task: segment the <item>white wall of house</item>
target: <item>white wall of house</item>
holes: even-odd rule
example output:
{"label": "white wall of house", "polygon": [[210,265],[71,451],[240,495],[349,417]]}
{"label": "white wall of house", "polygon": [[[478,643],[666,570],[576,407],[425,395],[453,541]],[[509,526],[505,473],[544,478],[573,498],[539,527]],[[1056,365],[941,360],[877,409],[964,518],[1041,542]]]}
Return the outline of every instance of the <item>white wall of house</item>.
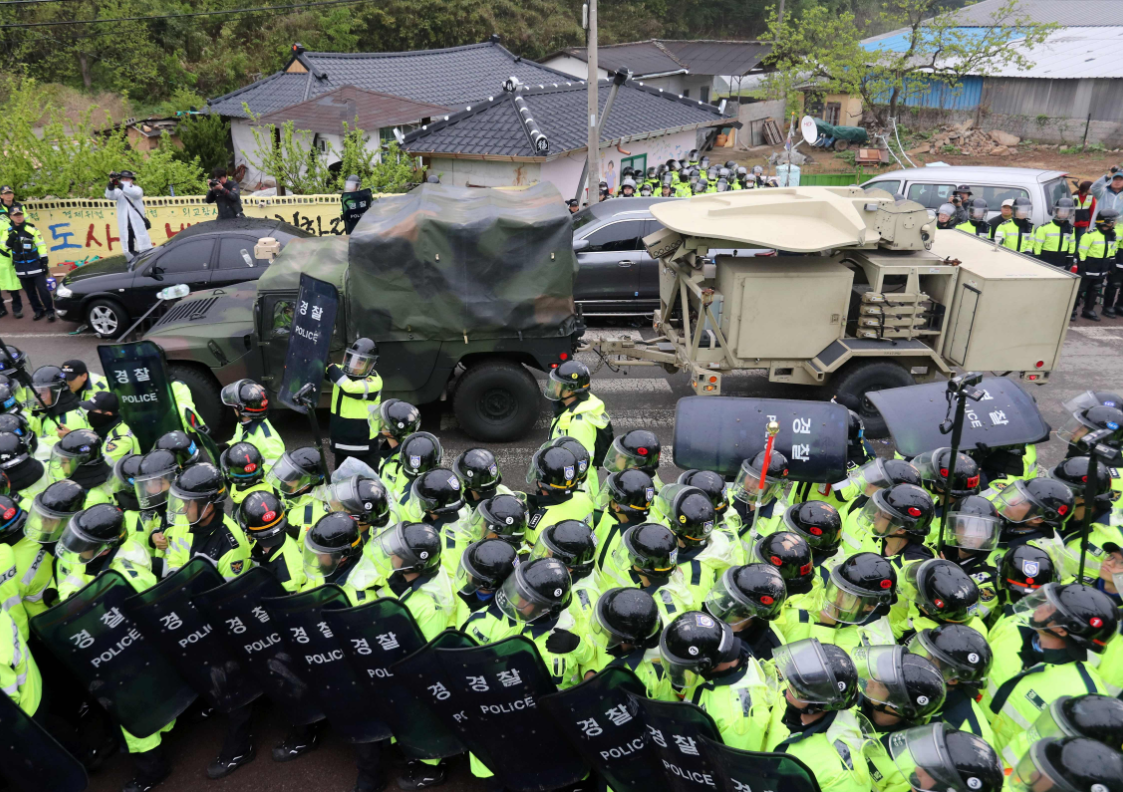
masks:
{"label": "white wall of house", "polygon": [[[253,133],[254,128],[247,119],[231,119],[231,130],[235,159],[235,167],[245,163],[246,173],[241,184],[242,188],[247,191],[276,186],[272,177],[261,172],[258,166],[260,159],[256,153],[258,145]],[[343,147],[342,134],[325,134],[317,135],[308,131],[297,130],[297,136],[308,148],[322,140],[326,147],[330,147],[325,163],[329,166],[340,161]],[[368,139],[365,148],[377,154],[380,150],[379,129],[367,131]]]}
{"label": "white wall of house", "polygon": [[[561,54],[541,63],[541,65],[569,74],[581,80],[587,79],[588,71],[588,66],[586,62],[582,60],[569,55]],[[600,79],[608,79],[608,71],[602,68],[598,68],[598,75]]]}
{"label": "white wall of house", "polygon": [[442,184],[457,186],[493,187],[510,186],[528,186],[541,180],[541,165],[536,162],[509,162],[460,159],[436,156],[432,158],[428,173],[439,177]]}

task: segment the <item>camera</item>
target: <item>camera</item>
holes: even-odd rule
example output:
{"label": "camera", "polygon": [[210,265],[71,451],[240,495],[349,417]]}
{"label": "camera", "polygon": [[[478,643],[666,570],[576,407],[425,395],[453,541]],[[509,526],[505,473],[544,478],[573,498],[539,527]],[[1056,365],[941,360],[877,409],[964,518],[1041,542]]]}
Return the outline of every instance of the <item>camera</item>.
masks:
{"label": "camera", "polygon": [[209,189],[216,189],[220,186],[220,182],[216,179],[212,179],[208,181]]}
{"label": "camera", "polygon": [[120,176],[119,172],[110,172],[108,175],[110,179],[115,180],[119,180]]}

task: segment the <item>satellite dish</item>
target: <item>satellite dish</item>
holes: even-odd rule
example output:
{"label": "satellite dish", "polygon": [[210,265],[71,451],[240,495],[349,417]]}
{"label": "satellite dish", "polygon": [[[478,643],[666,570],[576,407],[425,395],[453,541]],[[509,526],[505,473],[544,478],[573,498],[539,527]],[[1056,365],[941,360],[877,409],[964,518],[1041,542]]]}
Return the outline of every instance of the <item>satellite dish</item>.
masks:
{"label": "satellite dish", "polygon": [[814,145],[819,136],[818,130],[814,119],[808,115],[802,118],[800,126],[801,132],[804,139],[809,145]]}

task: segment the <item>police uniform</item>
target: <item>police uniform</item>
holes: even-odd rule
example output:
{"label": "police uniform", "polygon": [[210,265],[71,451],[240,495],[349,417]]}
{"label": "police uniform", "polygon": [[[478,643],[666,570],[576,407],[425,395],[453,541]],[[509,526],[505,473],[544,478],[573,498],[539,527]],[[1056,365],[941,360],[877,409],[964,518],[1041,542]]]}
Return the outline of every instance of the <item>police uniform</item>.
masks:
{"label": "police uniform", "polygon": [[191,391],[186,384],[178,380],[172,380],[170,384],[178,418],[184,432],[198,431],[207,432],[209,431],[196,410]]}
{"label": "police uniform", "polygon": [[46,283],[46,275],[48,271],[48,250],[41,233],[34,225],[26,221],[19,226],[12,225],[4,229],[3,236],[0,240],[0,249],[10,258],[16,274],[26,293],[31,306],[37,317],[47,315],[53,322],[54,314],[53,302]]}
{"label": "police uniform", "polygon": [[1032,222],[1027,219],[1019,221],[1014,217],[998,225],[995,230],[994,237],[1000,245],[1017,252],[1033,252],[1034,244],[1034,230]]}
{"label": "police uniform", "polygon": [[9,616],[16,625],[24,641],[29,637],[28,617],[22,599],[19,583],[19,571],[17,566],[15,553],[10,545],[0,542],[0,609]]}
{"label": "police uniform", "polygon": [[238,487],[236,483],[231,483],[228,490],[229,496],[234,506],[240,505],[245,499],[249,495],[254,492],[275,492],[272,487],[264,482],[259,482],[243,489]]}
{"label": "police uniform", "polygon": [[327,367],[326,375],[334,384],[331,400],[331,416],[329,429],[331,450],[336,456],[337,467],[347,457],[353,456],[371,464],[378,447],[379,428],[371,426],[369,418],[371,409],[377,409],[381,401],[382,379],[375,371],[363,378],[351,378],[338,365],[332,364]]}
{"label": "police uniform", "polygon": [[664,668],[658,648],[648,649],[639,648],[621,657],[613,657],[598,648],[597,658],[590,670],[599,672],[609,668],[625,668],[633,672],[644,686],[648,699],[671,702],[679,700]]}
{"label": "police uniform", "polygon": [[127,455],[141,453],[139,441],[129,426],[121,421],[119,421],[103,433],[95,429],[103,440],[103,454],[108,464],[112,467]]}
{"label": "police uniform", "polygon": [[645,586],[639,573],[632,569],[621,569],[614,562],[610,567],[596,572],[596,585],[603,592],[615,587],[636,588],[649,594],[653,597],[658,608],[664,625],[669,623],[684,612],[697,609],[701,604],[693,601],[693,593],[687,583],[686,577],[681,567],[676,567],[666,579],[649,579],[649,583]]}
{"label": "police uniform", "polygon": [[301,550],[292,537],[285,535],[283,543],[274,547],[266,547],[256,542],[252,544],[250,556],[255,564],[271,572],[278,580],[288,593],[299,592],[306,579]]}
{"label": "police uniform", "polygon": [[37,665],[27,646],[26,639],[6,612],[0,611],[0,692],[7,696],[29,717],[34,716],[38,709],[42,696],[42,679]]}
{"label": "police uniform", "polygon": [[44,600],[44,595],[51,582],[54,572],[54,557],[46,546],[23,536],[11,547],[15,558],[17,583],[24,608],[30,619],[46,611],[49,606]]}
{"label": "police uniform", "polygon": [[765,751],[770,733],[781,727],[786,736],[788,730],[778,723],[785,710],[775,689],[775,680],[769,677],[744,643],[739,642],[739,664],[734,668],[700,681],[693,689],[689,690],[685,698],[706,711],[713,719],[724,744],[738,750]]}
{"label": "police uniform", "polygon": [[964,231],[980,237],[990,238],[991,233],[991,227],[987,221],[979,221],[979,222],[969,220],[954,227],[958,230]]}
{"label": "police uniform", "polygon": [[770,737],[770,751],[792,755],[814,770],[819,787],[824,792],[869,792],[873,784],[862,751],[865,739],[855,714],[850,710],[828,712],[817,721],[786,737],[781,733]]}
{"label": "police uniform", "polygon": [[527,494],[526,499],[528,510],[528,522],[525,538],[526,544],[533,546],[537,540],[540,530],[568,519],[581,521],[592,527],[594,507],[588,496],[580,491],[569,491],[543,495]]}
{"label": "police uniform", "polygon": [[1073,307],[1073,317],[1083,304],[1083,311],[1088,314],[1094,310],[1097,299],[1097,292],[1106,276],[1114,271],[1117,247],[1117,241],[1114,229],[1109,236],[1097,227],[1082,235],[1077,251],[1078,265],[1078,273],[1081,277],[1078,295]]}
{"label": "police uniform", "polygon": [[987,718],[987,714],[980,705],[976,697],[966,693],[956,685],[948,685],[945,701],[940,710],[934,713],[931,718],[932,722],[942,721],[950,727],[969,732],[984,739],[987,743],[993,745],[994,735]]}
{"label": "police uniform", "polygon": [[[81,429],[92,429],[84,411],[75,399],[72,406],[64,411],[59,411],[52,407],[45,414],[41,407],[33,410],[29,420],[30,428],[40,439],[35,454],[36,458],[45,461],[49,459],[52,447],[60,440],[59,430],[64,428],[70,431]],[[69,391],[65,391],[60,397],[64,398],[69,397],[73,398]]]}
{"label": "police uniform", "polygon": [[[847,624],[843,623],[827,624],[820,622],[819,608],[812,610],[797,608],[785,612],[783,623],[779,625],[788,643],[808,638],[815,638],[824,644],[833,644],[849,652],[861,644],[877,645],[888,645],[896,643],[890,623],[886,616],[877,616],[861,624]],[[821,594],[815,600],[821,602]]]}
{"label": "police uniform", "polygon": [[269,470],[286,451],[285,444],[280,435],[266,418],[260,418],[244,423],[238,423],[229,444],[233,445],[239,442],[247,442],[255,446],[261,454],[265,461],[266,470]]}
{"label": "police uniform", "polygon": [[203,555],[210,559],[225,580],[231,580],[248,571],[251,566],[249,542],[241,528],[233,519],[221,513],[217,505],[213,521],[219,523],[213,529],[204,533],[184,523],[174,523],[164,532],[168,545],[165,555],[165,575],[170,574],[186,564],[196,556]]}
{"label": "police uniform", "polygon": [[1076,251],[1075,236],[1075,231],[1072,225],[1066,221],[1058,223],[1056,219],[1036,228],[1033,235],[1033,254],[1041,260],[1058,267],[1068,267]]}
{"label": "police uniform", "polygon": [[576,438],[587,449],[594,464],[599,461],[597,453],[598,435],[606,431],[611,424],[603,402],[592,393],[585,393],[569,405],[558,404],[561,410],[551,422],[548,440],[553,440],[561,436],[570,436]]}
{"label": "police uniform", "polygon": [[392,500],[398,499],[408,486],[409,480],[403,473],[399,450],[400,446],[391,450],[383,459],[378,468],[379,477],[387,487],[388,494]]}
{"label": "police uniform", "polygon": [[456,627],[456,620],[458,600],[455,594],[452,575],[439,566],[434,572],[422,574],[412,581],[407,581],[402,573],[391,575],[384,586],[378,590],[378,596],[395,598],[409,610],[426,642],[430,641],[446,629]]}

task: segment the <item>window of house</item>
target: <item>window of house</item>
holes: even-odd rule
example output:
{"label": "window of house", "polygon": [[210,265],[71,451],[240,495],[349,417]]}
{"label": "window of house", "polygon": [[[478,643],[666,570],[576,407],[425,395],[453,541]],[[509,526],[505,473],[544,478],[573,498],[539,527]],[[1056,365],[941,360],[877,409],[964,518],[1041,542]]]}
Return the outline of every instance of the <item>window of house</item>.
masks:
{"label": "window of house", "polygon": [[841,109],[841,104],[836,102],[830,102],[825,104],[824,116],[825,116],[823,120],[832,125],[837,125],[840,123]]}
{"label": "window of house", "polygon": [[646,166],[647,156],[648,155],[644,154],[625,158],[622,159],[620,165],[622,172],[625,167],[631,166],[634,169],[638,169],[641,173],[646,174],[647,164]]}
{"label": "window of house", "polygon": [[686,98],[690,98],[690,89],[684,89],[682,96]]}
{"label": "window of house", "polygon": [[704,86],[700,88],[700,98],[702,102],[708,103],[710,100],[710,86]]}

